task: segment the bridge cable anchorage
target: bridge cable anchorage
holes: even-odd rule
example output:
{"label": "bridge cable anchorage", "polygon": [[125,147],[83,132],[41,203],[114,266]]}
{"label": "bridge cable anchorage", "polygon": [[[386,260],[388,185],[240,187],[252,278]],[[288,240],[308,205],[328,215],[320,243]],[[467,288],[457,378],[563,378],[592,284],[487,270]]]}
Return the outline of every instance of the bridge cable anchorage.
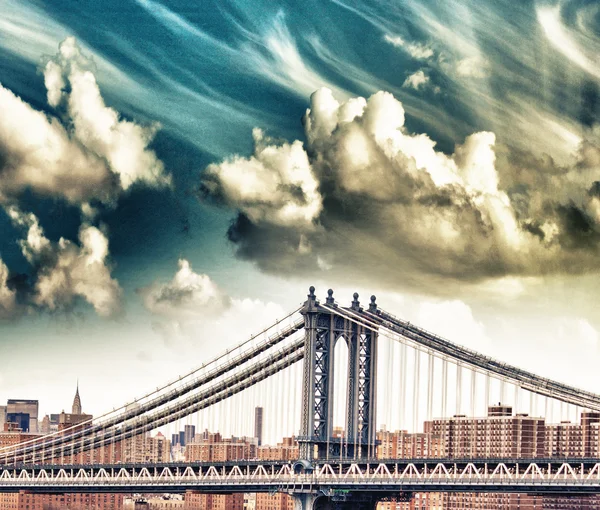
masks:
{"label": "bridge cable anchorage", "polygon": [[[117,415],[112,411],[92,420],[88,420],[67,429],[12,446],[0,448],[0,461],[14,455],[17,449],[24,453],[32,453],[39,447],[44,450],[50,447],[57,447],[93,435],[106,429],[142,415],[150,410],[155,409],[200,387],[245,363],[266,351],[303,328],[303,319],[299,319],[275,335],[269,337],[257,344],[254,348],[244,351],[227,364],[218,366],[204,378],[197,378],[181,387],[159,396],[148,402],[139,405],[134,409],[127,409],[128,404],[117,409],[117,411],[125,409],[125,412]],[[185,376],[163,386],[159,390],[165,389],[214,364],[234,351],[254,340],[258,336],[271,329],[290,317],[300,309],[296,309],[282,319],[260,333],[241,343],[238,347],[218,356],[211,361],[192,371]],[[157,395],[156,390],[135,401],[139,402],[150,396]],[[107,417],[111,417],[103,421],[97,421]]]}

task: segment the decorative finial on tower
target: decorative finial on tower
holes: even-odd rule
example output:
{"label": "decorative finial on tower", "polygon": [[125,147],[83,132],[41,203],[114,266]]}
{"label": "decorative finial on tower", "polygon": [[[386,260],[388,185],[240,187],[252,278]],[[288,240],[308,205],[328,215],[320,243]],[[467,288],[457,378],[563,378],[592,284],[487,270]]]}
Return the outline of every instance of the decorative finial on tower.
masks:
{"label": "decorative finial on tower", "polygon": [[75,395],[72,407],[72,414],[74,414],[78,415],[82,414],[82,408],[78,385],[78,378],[77,380],[76,395]]}
{"label": "decorative finial on tower", "polygon": [[352,305],[352,309],[357,310],[361,309],[360,308],[360,303],[358,300],[359,295],[356,291],[353,295],[354,301],[353,299]]}
{"label": "decorative finial on tower", "polygon": [[372,295],[370,299],[369,311],[373,313],[376,313],[377,311],[376,296],[374,295]]}
{"label": "decorative finial on tower", "polygon": [[308,299],[304,302],[301,312],[302,314],[310,312],[315,312],[318,306],[318,302],[316,298],[315,291],[315,286],[309,286],[309,292],[307,296]]}
{"label": "decorative finial on tower", "polygon": [[326,299],[326,303],[332,305],[334,304],[333,292],[335,292],[331,289],[327,289],[329,290],[327,292],[328,296]]}

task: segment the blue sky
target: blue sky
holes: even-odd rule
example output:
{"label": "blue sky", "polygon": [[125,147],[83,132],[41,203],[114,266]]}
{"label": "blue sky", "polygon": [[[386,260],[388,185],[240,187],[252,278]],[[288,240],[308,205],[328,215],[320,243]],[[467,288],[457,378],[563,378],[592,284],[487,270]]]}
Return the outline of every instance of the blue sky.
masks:
{"label": "blue sky", "polygon": [[[4,0],[0,27],[0,261],[0,398],[40,398],[44,413],[68,408],[78,376],[86,410],[97,413],[197,364],[223,345],[232,345],[302,302],[307,286],[334,287],[340,299],[356,290],[382,295],[389,309],[454,339],[575,384],[594,388],[600,382],[593,374],[600,324],[596,316],[600,230],[600,63],[600,7],[593,1],[427,1],[404,2],[339,0],[292,2],[110,0],[72,3]],[[565,369],[564,358],[584,369]]]}

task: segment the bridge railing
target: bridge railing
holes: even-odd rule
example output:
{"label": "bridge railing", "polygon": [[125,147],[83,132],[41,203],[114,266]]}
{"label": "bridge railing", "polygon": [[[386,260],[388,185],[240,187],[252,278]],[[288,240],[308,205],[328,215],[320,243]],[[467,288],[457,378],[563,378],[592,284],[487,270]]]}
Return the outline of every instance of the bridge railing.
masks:
{"label": "bridge railing", "polygon": [[358,487],[362,490],[375,490],[382,485],[408,489],[420,487],[422,491],[433,490],[464,490],[469,487],[486,492],[497,492],[500,485],[508,491],[535,490],[535,488],[571,487],[575,489],[600,491],[600,462],[584,468],[568,463],[564,463],[554,468],[533,463],[520,472],[517,465],[500,463],[491,468],[469,464],[461,469],[442,463],[426,467],[409,464],[400,469],[398,465],[383,462],[374,465],[352,464],[343,466],[335,464],[320,464],[312,473],[295,473],[290,464],[257,466],[251,469],[238,467],[219,469],[213,466],[204,469],[188,467],[181,471],[170,468],[154,469],[150,466],[133,472],[123,469],[72,470],[62,469],[51,473],[41,470],[35,475],[29,470],[4,470],[0,476],[0,492],[19,490],[71,490],[75,492],[84,489],[94,490],[135,492],[142,488],[149,491],[154,488],[181,491],[190,489],[227,491],[239,486],[290,491],[299,486],[346,488]]}

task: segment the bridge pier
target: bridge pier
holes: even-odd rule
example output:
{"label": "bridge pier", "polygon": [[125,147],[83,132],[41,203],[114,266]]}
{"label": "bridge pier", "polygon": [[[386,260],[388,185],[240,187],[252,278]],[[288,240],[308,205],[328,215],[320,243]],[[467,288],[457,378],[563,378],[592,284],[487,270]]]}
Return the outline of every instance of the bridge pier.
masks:
{"label": "bridge pier", "polygon": [[315,501],[318,496],[314,494],[310,493],[301,493],[299,494],[292,494],[294,501],[294,510],[313,510]]}
{"label": "bridge pier", "polygon": [[294,510],[375,510],[379,499],[381,499],[381,495],[373,495],[366,493],[348,493],[327,495],[310,493],[296,493],[291,495],[294,499]]}

